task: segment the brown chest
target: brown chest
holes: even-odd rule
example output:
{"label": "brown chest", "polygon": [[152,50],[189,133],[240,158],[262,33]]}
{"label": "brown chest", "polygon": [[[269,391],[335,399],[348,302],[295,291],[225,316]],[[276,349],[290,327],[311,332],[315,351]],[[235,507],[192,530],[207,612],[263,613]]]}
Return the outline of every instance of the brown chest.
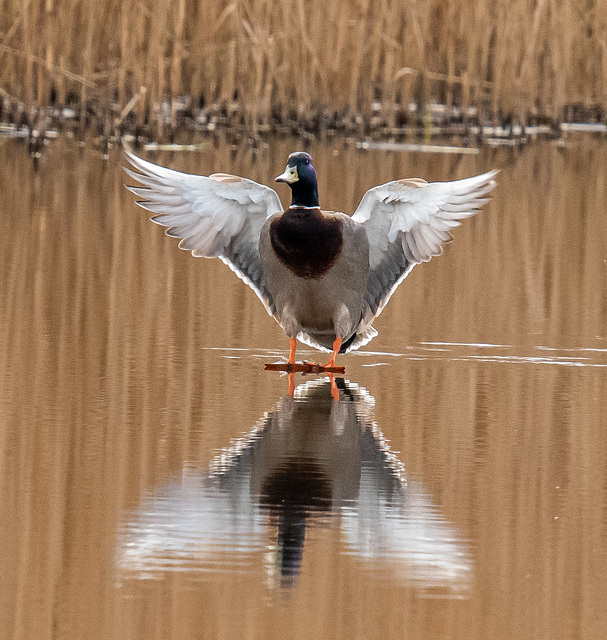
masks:
{"label": "brown chest", "polygon": [[272,248],[278,259],[296,275],[302,278],[311,279],[320,279],[329,271],[340,255],[343,245],[343,226],[341,220],[335,215],[325,215],[318,209],[289,209],[270,224],[270,239]]}

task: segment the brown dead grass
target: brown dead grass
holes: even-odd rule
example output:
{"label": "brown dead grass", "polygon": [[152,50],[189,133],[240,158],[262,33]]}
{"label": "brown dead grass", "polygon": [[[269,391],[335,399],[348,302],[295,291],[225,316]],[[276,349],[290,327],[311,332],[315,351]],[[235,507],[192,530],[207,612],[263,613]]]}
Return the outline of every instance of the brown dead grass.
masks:
{"label": "brown dead grass", "polygon": [[605,105],[607,94],[607,3],[597,0],[518,0],[506,3],[489,0],[411,0],[405,3],[392,0],[279,0],[0,0],[0,89],[21,103],[47,105],[53,97],[58,103],[94,101],[103,104],[118,103],[119,111],[132,109],[142,118],[165,99],[187,96],[231,109],[237,97],[237,107],[249,123],[267,123],[273,112],[283,116],[325,109],[371,118],[372,102],[379,100],[382,118],[393,125],[398,105],[432,100],[482,109],[486,115],[502,113],[523,121],[534,114],[561,119],[565,105]]}

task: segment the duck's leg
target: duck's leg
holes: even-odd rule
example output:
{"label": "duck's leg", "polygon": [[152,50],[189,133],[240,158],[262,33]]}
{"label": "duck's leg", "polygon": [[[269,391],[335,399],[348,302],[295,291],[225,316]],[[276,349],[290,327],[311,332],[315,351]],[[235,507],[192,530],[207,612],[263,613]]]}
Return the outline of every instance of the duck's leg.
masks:
{"label": "duck's leg", "polygon": [[293,398],[295,389],[294,373],[288,373],[288,395]]}
{"label": "duck's leg", "polygon": [[288,359],[289,364],[295,364],[295,354],[296,350],[297,342],[296,338],[290,338],[290,340],[289,345],[290,343],[289,361]]}
{"label": "duck's leg", "polygon": [[335,358],[341,346],[342,341],[340,337],[333,342],[333,352],[329,361],[324,365],[319,365],[315,363],[306,361],[298,363],[295,360],[296,345],[297,343],[295,338],[290,338],[290,345],[289,358],[287,363],[282,362],[278,363],[265,363],[265,370],[281,371],[285,371],[289,373],[300,372],[304,374],[311,374],[324,372],[328,369],[332,372],[342,373],[345,371],[344,367],[335,367]]}
{"label": "duck's leg", "polygon": [[336,401],[339,401],[340,398],[339,393],[339,389],[335,381],[335,374],[329,372],[328,376],[330,381],[331,387],[331,394],[332,398]]}
{"label": "duck's leg", "polygon": [[331,357],[327,363],[320,366],[324,368],[331,367],[335,367],[335,359],[341,347],[342,339],[337,337],[333,344],[333,349]]}
{"label": "duck's leg", "polygon": [[302,370],[302,365],[297,365],[296,363],[295,356],[297,344],[296,338],[289,338],[289,358],[287,363],[266,363],[264,368],[267,370],[272,370],[292,372],[295,371]]}

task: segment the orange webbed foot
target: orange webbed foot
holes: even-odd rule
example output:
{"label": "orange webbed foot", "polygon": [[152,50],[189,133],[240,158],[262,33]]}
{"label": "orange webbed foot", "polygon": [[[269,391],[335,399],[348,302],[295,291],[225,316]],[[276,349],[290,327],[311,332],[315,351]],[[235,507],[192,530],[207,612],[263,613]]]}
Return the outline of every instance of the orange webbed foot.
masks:
{"label": "orange webbed foot", "polygon": [[331,357],[328,362],[323,365],[319,365],[324,369],[330,369],[335,368],[335,360],[338,353],[341,347],[342,339],[337,337],[333,344],[333,349]]}
{"label": "orange webbed foot", "polygon": [[265,363],[265,369],[275,371],[285,371],[289,373],[300,372],[304,374],[323,373],[344,373],[346,368],[335,365],[335,358],[341,346],[341,338],[337,338],[334,342],[332,355],[328,362],[322,365],[307,361],[297,363],[295,359],[296,345],[296,338],[290,338],[290,344],[289,359],[287,363]]}

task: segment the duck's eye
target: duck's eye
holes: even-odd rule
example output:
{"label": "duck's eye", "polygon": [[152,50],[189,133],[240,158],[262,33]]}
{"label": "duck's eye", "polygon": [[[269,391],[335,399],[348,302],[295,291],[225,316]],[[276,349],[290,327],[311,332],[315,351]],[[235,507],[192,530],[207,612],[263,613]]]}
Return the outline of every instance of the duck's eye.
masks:
{"label": "duck's eye", "polygon": [[307,165],[309,165],[309,161],[307,158],[305,161],[306,166]]}

